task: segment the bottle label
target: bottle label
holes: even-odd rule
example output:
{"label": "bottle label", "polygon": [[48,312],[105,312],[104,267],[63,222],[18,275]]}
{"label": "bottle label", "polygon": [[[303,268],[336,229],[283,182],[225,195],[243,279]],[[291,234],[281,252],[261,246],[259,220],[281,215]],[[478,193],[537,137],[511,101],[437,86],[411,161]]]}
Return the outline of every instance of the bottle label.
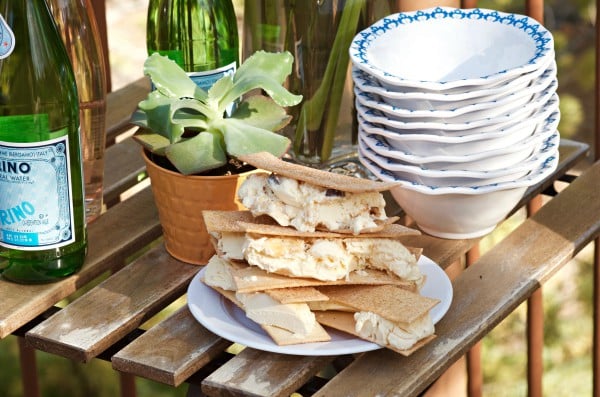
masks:
{"label": "bottle label", "polygon": [[232,62],[231,64],[215,69],[209,71],[195,72],[187,72],[188,76],[201,88],[206,91],[217,81],[222,77],[226,75],[233,75],[236,70],[236,63]]}
{"label": "bottle label", "polygon": [[[208,91],[212,85],[222,77],[226,75],[231,75],[235,74],[236,68],[236,62],[232,62],[231,64],[215,69],[209,71],[195,72],[187,72],[188,76],[194,81],[196,85],[203,89],[203,90]],[[236,103],[235,102],[228,105],[225,110],[227,115],[230,116],[234,111],[236,107]]]}
{"label": "bottle label", "polygon": [[15,40],[14,35],[10,27],[6,22],[3,16],[0,13],[0,59],[3,59],[9,56],[13,51],[15,44]]}
{"label": "bottle label", "polygon": [[58,138],[42,142],[28,143],[0,142],[0,245],[9,248],[32,251],[36,250],[56,248],[73,243],[75,239],[70,168],[68,147],[68,136],[64,135]]}

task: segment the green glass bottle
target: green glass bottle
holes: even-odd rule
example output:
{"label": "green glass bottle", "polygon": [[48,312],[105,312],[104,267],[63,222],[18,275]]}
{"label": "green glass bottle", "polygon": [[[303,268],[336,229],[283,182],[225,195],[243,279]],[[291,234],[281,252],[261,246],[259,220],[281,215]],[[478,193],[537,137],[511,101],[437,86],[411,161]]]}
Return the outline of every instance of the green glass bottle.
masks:
{"label": "green glass bottle", "polygon": [[156,52],[167,56],[179,64],[202,89],[208,89],[217,80],[225,74],[234,73],[239,63],[239,41],[235,11],[231,0],[150,0],[148,9],[147,22],[147,49],[149,55]]}
{"label": "green glass bottle", "polygon": [[87,246],[80,143],[77,87],[66,51],[45,0],[0,0],[0,247],[0,274],[7,280],[25,283],[38,283],[54,281],[80,270],[84,262]]}

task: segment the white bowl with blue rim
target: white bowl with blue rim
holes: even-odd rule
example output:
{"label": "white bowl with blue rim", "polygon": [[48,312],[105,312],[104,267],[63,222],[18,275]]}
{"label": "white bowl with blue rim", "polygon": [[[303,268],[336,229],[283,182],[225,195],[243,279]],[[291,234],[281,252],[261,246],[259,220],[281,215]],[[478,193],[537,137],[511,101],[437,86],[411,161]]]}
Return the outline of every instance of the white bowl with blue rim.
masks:
{"label": "white bowl with blue rim", "polygon": [[558,154],[559,133],[556,131],[542,146],[523,161],[509,167],[486,171],[479,171],[456,169],[435,169],[399,163],[393,159],[378,154],[365,143],[360,135],[358,141],[358,150],[359,156],[372,161],[384,170],[389,171],[396,177],[405,181],[427,185],[444,187],[449,186],[467,186],[471,187],[515,180],[523,177],[540,166],[548,157]]}
{"label": "white bowl with blue rim", "polygon": [[390,131],[399,133],[426,134],[432,134],[446,136],[463,136],[469,134],[476,134],[495,131],[502,129],[508,128],[522,122],[540,111],[539,109],[558,108],[559,98],[555,91],[548,99],[546,94],[537,100],[529,103],[515,110],[493,118],[462,122],[430,121],[408,121],[393,119],[389,117],[382,111],[365,106],[355,99],[355,108],[359,116],[363,119],[371,123],[377,124]]}
{"label": "white bowl with blue rim", "polygon": [[381,135],[389,145],[391,149],[414,154],[419,156],[442,155],[468,155],[484,151],[497,149],[513,145],[541,130],[547,122],[555,122],[560,116],[559,109],[543,108],[539,112],[523,121],[506,128],[499,129],[494,131],[456,136],[447,136],[431,134],[399,134],[367,121],[358,116],[358,123],[364,133],[369,134]]}
{"label": "white bowl with blue rim", "polygon": [[349,54],[353,65],[376,78],[384,87],[414,87],[427,90],[444,91],[452,89],[463,90],[465,86],[492,86],[537,69],[546,69],[554,57],[554,41],[551,33],[541,24],[528,16],[478,8],[470,9],[460,9],[443,7],[388,15],[355,35],[349,49]]}
{"label": "white bowl with blue rim", "polygon": [[482,237],[492,231],[517,205],[525,193],[528,187],[538,184],[549,177],[558,165],[558,154],[547,158],[538,168],[525,176],[516,180],[473,187],[464,186],[444,187],[407,182],[396,176],[391,172],[383,169],[374,162],[359,155],[360,162],[378,178],[384,181],[391,181],[398,182],[398,186],[391,188],[390,193],[399,205],[417,224],[424,232],[441,238],[458,239]]}
{"label": "white bowl with blue rim", "polygon": [[488,102],[482,102],[449,110],[410,110],[396,107],[384,102],[377,95],[365,92],[361,92],[355,89],[356,102],[367,108],[381,111],[390,120],[410,123],[423,122],[455,124],[459,124],[483,122],[492,125],[497,119],[524,109],[534,111],[549,100],[556,92],[558,81],[554,78],[539,84],[535,84],[519,92],[515,92],[496,100]]}
{"label": "white bowl with blue rim", "polygon": [[526,159],[546,144],[547,140],[552,139],[560,118],[554,118],[547,121],[539,132],[531,135],[512,145],[492,150],[486,150],[469,154],[447,155],[416,155],[410,152],[404,152],[391,148],[385,138],[380,135],[365,133],[360,125],[358,133],[364,143],[375,152],[380,155],[393,160],[398,164],[413,165],[430,169],[449,170],[489,171],[512,167]]}
{"label": "white bowl with blue rim", "polygon": [[532,72],[523,74],[502,84],[491,87],[467,87],[456,93],[415,91],[405,90],[391,90],[384,87],[374,78],[356,67],[352,67],[352,79],[356,88],[361,91],[377,95],[385,102],[393,106],[409,110],[450,110],[471,105],[482,102],[489,102],[504,97],[510,93],[517,92],[526,88],[536,81],[556,78],[557,68],[555,62],[551,62],[550,66],[546,70],[539,69]]}
{"label": "white bowl with blue rim", "polygon": [[485,119],[490,119],[516,110],[528,104],[546,100],[555,92],[558,86],[558,82],[556,76],[549,78],[536,80],[526,87],[520,90],[507,93],[503,96],[487,101],[483,100],[464,106],[455,106],[450,109],[413,110],[388,104],[380,95],[362,91],[356,86],[354,92],[357,100],[364,106],[382,111],[390,118],[402,121],[443,121],[460,123]]}

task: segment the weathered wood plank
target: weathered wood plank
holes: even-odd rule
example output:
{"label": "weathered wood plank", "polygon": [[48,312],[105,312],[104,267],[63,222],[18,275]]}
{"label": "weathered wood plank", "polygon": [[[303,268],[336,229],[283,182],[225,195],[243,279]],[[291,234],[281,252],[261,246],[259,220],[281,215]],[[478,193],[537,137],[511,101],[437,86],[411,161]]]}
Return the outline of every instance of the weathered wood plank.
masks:
{"label": "weathered wood plank", "polygon": [[196,266],[177,261],[169,255],[161,244],[101,283],[65,308],[31,330],[25,336],[28,343],[37,349],[63,356],[76,361],[87,362],[135,329],[144,321],[184,293],[190,280],[200,269]]}
{"label": "weathered wood plank", "polygon": [[437,338],[429,344],[409,357],[401,357],[390,351],[367,353],[360,357],[320,390],[315,396],[417,395],[439,376],[445,369],[492,329],[575,255],[584,246],[600,234],[600,201],[598,197],[600,182],[600,161],[541,209],[538,213],[520,225],[517,229],[460,275],[454,282],[454,299],[449,311],[436,327]]}
{"label": "weathered wood plank", "polygon": [[120,265],[129,256],[150,243],[160,236],[162,232],[150,188],[149,187],[132,198],[114,207],[110,212],[101,216],[89,225],[88,230],[89,246],[87,258],[83,267],[77,274],[55,283],[38,285],[23,285],[9,282],[0,278],[0,339],[3,338],[33,319],[107,270]]}
{"label": "weathered wood plank", "polygon": [[106,149],[105,165],[104,186],[103,192],[105,204],[110,207],[120,201],[120,195],[125,191],[135,185],[139,182],[138,177],[145,169],[145,165],[141,153],[141,146],[132,139],[128,138],[116,145],[111,146]]}
{"label": "weathered wood plank", "polygon": [[116,136],[131,127],[129,123],[132,113],[136,108],[139,102],[145,98],[150,90],[150,83],[148,78],[143,77],[115,91],[109,93],[107,97],[107,105],[105,126],[107,133],[107,145],[109,146],[113,143]]}
{"label": "weathered wood plank", "polygon": [[120,371],[129,373],[173,386],[178,386],[228,347],[232,343],[219,337],[200,325],[186,306],[181,308],[171,316],[149,330],[111,358],[113,368]]}
{"label": "weathered wood plank", "polygon": [[202,383],[202,391],[211,396],[249,396],[281,397],[288,396],[299,388],[328,363],[332,361],[334,357],[309,357],[269,353],[246,348],[206,378]]}
{"label": "weathered wood plank", "polygon": [[589,148],[588,144],[565,139],[561,139],[559,149],[559,163],[557,169],[551,178],[548,178],[540,183],[529,188],[523,198],[516,206],[513,212],[525,205],[534,196],[543,192],[548,188],[553,185],[554,181],[560,178],[569,172],[577,163],[583,159],[588,152]]}

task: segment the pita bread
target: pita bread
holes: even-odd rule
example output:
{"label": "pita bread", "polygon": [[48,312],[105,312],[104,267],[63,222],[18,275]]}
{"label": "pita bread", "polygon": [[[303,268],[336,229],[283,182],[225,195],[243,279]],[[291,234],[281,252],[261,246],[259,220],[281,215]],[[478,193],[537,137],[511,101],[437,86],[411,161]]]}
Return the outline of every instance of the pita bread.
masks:
{"label": "pita bread", "polygon": [[267,152],[262,152],[240,156],[237,158],[252,165],[259,169],[267,170],[271,172],[315,185],[346,192],[364,192],[375,191],[379,192],[388,190],[393,187],[399,184],[395,182],[385,182],[358,178],[317,169],[286,161],[283,160]]}

